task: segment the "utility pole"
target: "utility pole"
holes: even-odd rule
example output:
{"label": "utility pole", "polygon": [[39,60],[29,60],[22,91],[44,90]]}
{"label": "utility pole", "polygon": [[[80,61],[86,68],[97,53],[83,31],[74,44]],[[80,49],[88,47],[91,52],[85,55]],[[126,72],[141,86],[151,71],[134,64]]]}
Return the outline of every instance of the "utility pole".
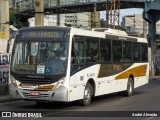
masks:
{"label": "utility pole", "polygon": [[106,0],[106,27],[110,27],[111,28],[116,29],[116,28],[116,22],[118,27],[117,28],[119,28],[119,22],[120,8],[120,0],[110,0],[110,4],[109,5],[109,0]]}
{"label": "utility pole", "polygon": [[114,14],[113,21],[114,19],[113,24],[113,28],[115,29],[116,16],[116,1],[114,0],[114,4],[113,2],[114,6]]}
{"label": "utility pole", "polygon": [[97,6],[98,5],[94,4],[94,10],[91,14],[91,26],[92,28],[100,26],[99,25],[99,23],[98,25],[99,21],[99,12],[97,12]]}
{"label": "utility pole", "polygon": [[6,52],[7,44],[9,37],[10,33],[9,22],[9,0],[0,0],[0,52]]}
{"label": "utility pole", "polygon": [[111,0],[111,2],[109,6],[109,10],[110,8],[109,13],[110,24],[110,28],[114,27],[113,26],[112,22],[113,24],[113,11],[112,13],[113,7],[113,0]]}
{"label": "utility pole", "polygon": [[118,21],[117,19],[118,23],[118,29],[120,29],[120,24],[119,26],[120,18],[120,0],[118,0],[117,10],[118,8],[117,12],[118,12],[117,17]]}
{"label": "utility pole", "polygon": [[109,17],[109,5],[108,0],[106,0],[106,28],[110,27],[109,26],[109,21],[108,23]]}
{"label": "utility pole", "polygon": [[35,26],[44,26],[44,0],[35,0]]}
{"label": "utility pole", "polygon": [[98,19],[97,10],[97,6],[98,5],[94,4],[94,19],[95,27],[98,27]]}
{"label": "utility pole", "polygon": [[[57,26],[60,26],[60,14],[57,14]],[[61,5],[60,4],[60,0],[57,0],[57,6]]]}

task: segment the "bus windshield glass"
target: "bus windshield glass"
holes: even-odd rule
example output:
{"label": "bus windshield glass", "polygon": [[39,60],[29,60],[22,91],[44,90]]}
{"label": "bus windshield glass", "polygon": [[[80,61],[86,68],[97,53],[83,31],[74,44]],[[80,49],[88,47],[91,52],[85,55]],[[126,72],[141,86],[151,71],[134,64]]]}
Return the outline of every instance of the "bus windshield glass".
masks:
{"label": "bus windshield glass", "polygon": [[67,57],[67,46],[68,42],[60,41],[41,41],[37,42],[31,41],[17,41],[14,46],[14,50],[12,58],[11,71],[15,73],[26,74],[34,74],[39,75],[37,74],[43,75],[47,74],[48,75],[60,75],[65,74],[66,69]]}

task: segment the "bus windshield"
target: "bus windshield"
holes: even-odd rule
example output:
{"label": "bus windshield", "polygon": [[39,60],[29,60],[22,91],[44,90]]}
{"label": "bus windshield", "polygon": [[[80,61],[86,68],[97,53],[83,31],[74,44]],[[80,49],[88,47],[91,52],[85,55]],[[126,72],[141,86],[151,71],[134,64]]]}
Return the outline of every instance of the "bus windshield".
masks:
{"label": "bus windshield", "polygon": [[11,69],[12,72],[17,73],[23,74],[27,74],[46,75],[44,74],[51,75],[60,75],[65,74],[66,69],[67,57],[67,43],[69,42],[59,41],[35,41],[37,42],[31,41],[17,41],[14,46],[14,50],[12,58]]}

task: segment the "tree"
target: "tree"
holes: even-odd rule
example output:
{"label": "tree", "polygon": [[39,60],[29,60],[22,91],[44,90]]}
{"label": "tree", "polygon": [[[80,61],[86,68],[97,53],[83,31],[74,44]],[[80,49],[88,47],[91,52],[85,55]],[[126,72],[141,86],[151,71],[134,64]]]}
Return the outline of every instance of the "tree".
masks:
{"label": "tree", "polygon": [[24,27],[28,27],[29,25],[28,21],[26,20],[23,21],[19,19],[21,18],[18,16],[18,12],[14,9],[10,9],[10,25],[12,25],[19,29],[20,28]]}

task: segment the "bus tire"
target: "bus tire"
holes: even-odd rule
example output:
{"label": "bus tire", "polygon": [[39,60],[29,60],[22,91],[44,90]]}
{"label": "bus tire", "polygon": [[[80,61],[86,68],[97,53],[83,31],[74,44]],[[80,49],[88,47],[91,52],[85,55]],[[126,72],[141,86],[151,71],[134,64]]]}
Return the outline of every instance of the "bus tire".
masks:
{"label": "bus tire", "polygon": [[84,91],[84,96],[82,100],[80,100],[80,104],[84,106],[90,105],[92,99],[93,93],[93,86],[89,83],[87,83]]}
{"label": "bus tire", "polygon": [[133,95],[134,85],[133,79],[131,78],[129,78],[128,81],[127,85],[127,89],[128,90],[124,91],[125,96],[129,96],[128,97]]}

